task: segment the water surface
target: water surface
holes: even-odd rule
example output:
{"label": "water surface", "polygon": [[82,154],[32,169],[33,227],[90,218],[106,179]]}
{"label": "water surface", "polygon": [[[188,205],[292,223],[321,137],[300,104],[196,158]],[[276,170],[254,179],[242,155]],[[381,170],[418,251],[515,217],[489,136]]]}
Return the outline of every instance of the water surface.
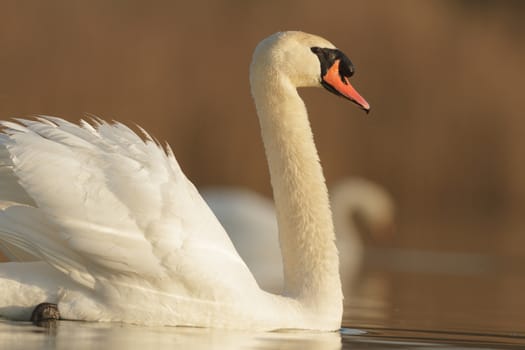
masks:
{"label": "water surface", "polygon": [[0,320],[0,349],[90,349],[94,348],[129,349],[277,349],[511,349],[525,348],[525,301],[522,296],[525,284],[521,261],[491,257],[455,254],[439,254],[420,252],[380,252],[381,259],[373,259],[364,265],[361,273],[345,291],[345,311],[342,331],[330,333],[306,332],[255,332],[179,327],[143,327],[131,325],[61,321],[53,328],[36,327],[29,323]]}

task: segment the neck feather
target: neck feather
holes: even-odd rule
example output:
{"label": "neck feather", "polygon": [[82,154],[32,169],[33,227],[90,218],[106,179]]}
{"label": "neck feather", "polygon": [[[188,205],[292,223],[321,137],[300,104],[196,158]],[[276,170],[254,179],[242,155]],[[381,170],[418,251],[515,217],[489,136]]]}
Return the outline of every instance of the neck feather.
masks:
{"label": "neck feather", "polygon": [[286,78],[268,79],[256,79],[252,80],[252,90],[260,122],[263,140],[268,161],[278,221],[280,241],[283,258],[285,285],[285,294],[337,314],[342,312],[342,296],[338,265],[338,256],[327,190],[305,107],[295,88]]}

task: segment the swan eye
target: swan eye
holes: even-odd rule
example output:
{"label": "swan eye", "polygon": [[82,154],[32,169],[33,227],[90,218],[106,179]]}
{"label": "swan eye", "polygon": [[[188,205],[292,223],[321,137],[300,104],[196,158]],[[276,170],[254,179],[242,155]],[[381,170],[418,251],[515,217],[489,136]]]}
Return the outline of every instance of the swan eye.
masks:
{"label": "swan eye", "polygon": [[339,73],[343,81],[345,77],[349,78],[353,76],[355,72],[355,69],[352,63],[348,57],[346,57],[341,51],[341,55],[339,58],[341,62],[339,66]]}

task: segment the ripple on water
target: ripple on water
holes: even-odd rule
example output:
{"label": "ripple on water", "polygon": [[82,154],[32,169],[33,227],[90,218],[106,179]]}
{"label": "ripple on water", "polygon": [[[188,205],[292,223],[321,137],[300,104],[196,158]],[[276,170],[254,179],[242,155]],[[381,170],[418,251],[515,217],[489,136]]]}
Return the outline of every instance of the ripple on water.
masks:
{"label": "ripple on water", "polygon": [[508,335],[440,332],[372,328],[366,329],[342,328],[340,332],[323,333],[319,332],[253,332],[181,327],[145,327],[117,324],[58,321],[55,328],[49,329],[34,326],[27,322],[0,321],[0,349],[77,349],[109,348],[113,350],[142,350],[151,348],[160,349],[288,349],[324,349],[328,350],[345,349],[449,349],[491,349],[495,348],[520,349],[525,345],[525,337],[518,335],[513,337]]}

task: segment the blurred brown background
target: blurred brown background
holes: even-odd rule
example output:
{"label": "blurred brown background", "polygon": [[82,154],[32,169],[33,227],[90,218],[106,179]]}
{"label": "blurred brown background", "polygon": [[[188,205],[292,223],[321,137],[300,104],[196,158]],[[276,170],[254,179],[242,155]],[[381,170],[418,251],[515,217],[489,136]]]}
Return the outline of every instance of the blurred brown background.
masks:
{"label": "blurred brown background", "polygon": [[168,140],[184,170],[196,185],[239,185],[270,196],[271,190],[257,122],[248,87],[248,68],[252,51],[260,40],[278,30],[298,29],[324,36],[346,52],[358,69],[353,84],[372,105],[372,113],[367,117],[353,105],[317,88],[301,92],[308,106],[316,140],[329,185],[350,175],[364,176],[386,186],[398,202],[398,232],[391,245],[412,248],[519,255],[525,254],[525,163],[521,158],[525,143],[525,119],[522,94],[525,77],[525,3],[521,1],[425,1],[411,0],[381,1],[257,1],[235,0],[182,2],[170,1],[34,1],[2,1],[0,5],[0,119],[35,114],[49,114],[77,120],[89,112],[108,119],[140,124],[161,140]]}

